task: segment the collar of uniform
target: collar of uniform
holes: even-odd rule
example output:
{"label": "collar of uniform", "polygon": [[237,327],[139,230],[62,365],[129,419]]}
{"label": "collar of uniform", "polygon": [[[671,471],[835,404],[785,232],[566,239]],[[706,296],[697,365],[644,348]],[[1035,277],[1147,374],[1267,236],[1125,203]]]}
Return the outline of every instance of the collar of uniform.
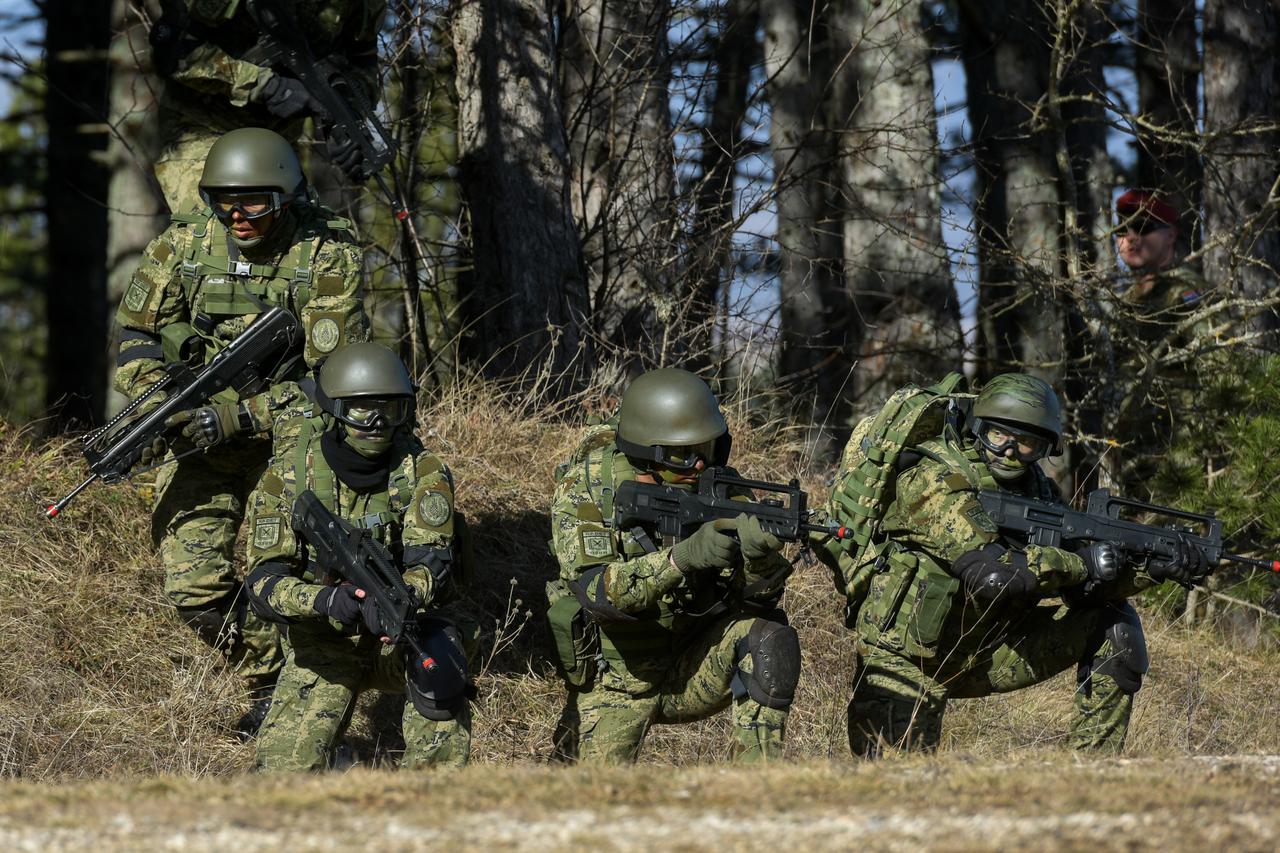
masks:
{"label": "collar of uniform", "polygon": [[337,478],[347,487],[357,491],[367,491],[379,486],[385,487],[389,480],[392,463],[398,456],[390,451],[375,459],[368,459],[340,440],[337,429],[329,429],[321,436],[321,450],[326,461]]}

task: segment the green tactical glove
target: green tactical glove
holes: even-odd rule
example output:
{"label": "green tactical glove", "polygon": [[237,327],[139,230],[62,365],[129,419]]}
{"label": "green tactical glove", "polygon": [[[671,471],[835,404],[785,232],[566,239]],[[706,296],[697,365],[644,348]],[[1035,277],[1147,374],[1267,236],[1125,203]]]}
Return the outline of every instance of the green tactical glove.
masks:
{"label": "green tactical glove", "polygon": [[725,532],[734,530],[735,521],[728,519],[720,519],[713,522],[704,524],[691,536],[674,545],[671,550],[671,559],[681,572],[724,569],[733,566],[740,553],[739,543]]}
{"label": "green tactical glove", "polygon": [[247,412],[242,403],[222,403],[211,406],[180,412],[170,417],[165,423],[166,428],[182,427],[182,435],[193,442],[199,448],[209,448],[236,436],[251,431],[252,425]]}
{"label": "green tactical glove", "polygon": [[746,561],[750,562],[760,560],[779,551],[783,543],[778,537],[763,530],[758,518],[742,513],[734,519],[737,530],[742,555]]}
{"label": "green tactical glove", "polygon": [[158,437],[153,440],[151,444],[142,449],[138,464],[143,468],[148,468],[160,462],[166,454],[168,447],[167,441],[162,437]]}

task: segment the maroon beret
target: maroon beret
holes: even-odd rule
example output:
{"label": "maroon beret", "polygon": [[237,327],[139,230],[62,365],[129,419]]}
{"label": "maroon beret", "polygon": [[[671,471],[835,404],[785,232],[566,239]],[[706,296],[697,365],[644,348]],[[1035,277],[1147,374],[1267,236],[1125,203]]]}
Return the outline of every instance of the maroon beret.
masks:
{"label": "maroon beret", "polygon": [[1146,190],[1130,189],[1119,197],[1116,202],[1116,212],[1123,217],[1145,216],[1157,220],[1171,226],[1177,226],[1179,219],[1179,212],[1156,194]]}

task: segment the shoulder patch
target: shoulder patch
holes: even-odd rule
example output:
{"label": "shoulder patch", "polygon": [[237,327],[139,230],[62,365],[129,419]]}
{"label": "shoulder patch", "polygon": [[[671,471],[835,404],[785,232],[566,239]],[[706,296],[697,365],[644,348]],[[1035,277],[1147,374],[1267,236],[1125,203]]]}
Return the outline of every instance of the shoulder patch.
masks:
{"label": "shoulder patch", "polygon": [[448,498],[442,492],[427,491],[418,499],[417,510],[420,523],[429,527],[441,527],[450,519],[451,509]]}
{"label": "shoulder patch", "polygon": [[124,304],[127,309],[132,312],[137,313],[141,312],[145,306],[151,291],[149,287],[137,279],[133,277],[126,291],[124,298]]}
{"label": "shoulder patch", "polygon": [[337,347],[341,337],[341,331],[336,321],[328,316],[320,319],[313,325],[311,337],[313,345],[318,352],[329,353]]}
{"label": "shoulder patch", "polygon": [[985,510],[979,504],[975,504],[966,510],[964,514],[966,518],[974,528],[986,532],[994,533],[998,532],[998,527]]}
{"label": "shoulder patch", "polygon": [[970,482],[963,475],[956,472],[952,472],[945,475],[943,479],[944,484],[950,489],[954,491],[964,491],[972,489]]}
{"label": "shoulder patch", "polygon": [[342,276],[334,274],[326,274],[318,276],[316,282],[317,290],[317,294],[321,296],[337,296],[342,294],[344,289],[344,280]]}
{"label": "shoulder patch", "polygon": [[280,540],[281,521],[279,517],[268,516],[259,518],[255,521],[253,535],[253,544],[255,548],[262,550],[268,549],[278,544]]}
{"label": "shoulder patch", "polygon": [[602,528],[585,525],[580,528],[579,533],[582,554],[586,557],[594,559],[602,559],[614,556],[615,552],[612,536],[609,531]]}
{"label": "shoulder patch", "polygon": [[1186,290],[1182,292],[1181,299],[1184,304],[1194,303],[1200,299],[1200,293],[1196,290]]}

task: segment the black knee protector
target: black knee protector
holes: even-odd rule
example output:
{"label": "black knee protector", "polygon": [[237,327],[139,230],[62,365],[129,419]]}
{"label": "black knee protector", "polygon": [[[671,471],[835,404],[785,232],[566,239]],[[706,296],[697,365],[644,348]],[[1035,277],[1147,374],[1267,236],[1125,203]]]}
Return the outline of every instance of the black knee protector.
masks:
{"label": "black knee protector", "polygon": [[216,650],[230,654],[242,639],[248,599],[235,588],[216,601],[193,607],[176,607],[180,618],[193,629],[202,641]]}
{"label": "black knee protector", "polygon": [[405,651],[406,691],[416,710],[424,717],[431,720],[452,720],[460,712],[471,691],[467,678],[465,654],[460,633],[450,622],[439,618],[423,616],[418,618],[418,633],[421,656],[406,643]]}
{"label": "black knee protector", "polygon": [[[1112,677],[1122,691],[1132,694],[1139,690],[1144,676],[1149,669],[1149,658],[1144,635],[1137,611],[1126,601],[1105,605],[1100,616],[1100,621],[1078,670],[1078,679],[1082,684],[1094,673]],[[1109,652],[1101,653],[1104,643],[1108,646]]]}
{"label": "black knee protector", "polygon": [[743,692],[764,707],[787,710],[793,702],[800,672],[801,656],[798,634],[791,626],[763,619],[755,619],[747,635],[738,644],[737,653],[739,661],[749,653],[752,659],[752,672],[744,673],[740,668],[734,677],[734,694],[740,699]]}

